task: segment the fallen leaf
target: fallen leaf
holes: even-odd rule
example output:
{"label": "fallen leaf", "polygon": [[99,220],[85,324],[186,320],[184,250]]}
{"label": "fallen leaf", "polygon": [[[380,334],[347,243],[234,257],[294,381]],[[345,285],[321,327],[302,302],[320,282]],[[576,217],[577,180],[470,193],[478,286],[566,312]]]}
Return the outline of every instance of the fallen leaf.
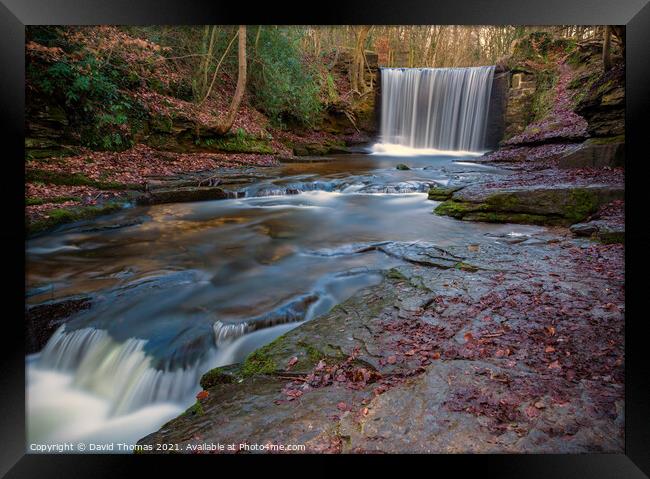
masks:
{"label": "fallen leaf", "polygon": [[343,411],[347,410],[347,406],[345,402],[340,402],[337,404],[337,408],[342,411]]}
{"label": "fallen leaf", "polygon": [[392,355],[393,356],[389,356],[387,359],[388,364],[394,364],[398,361],[397,360],[396,356]]}
{"label": "fallen leaf", "polygon": [[555,360],[548,365],[548,369],[561,369],[561,367],[558,360]]}
{"label": "fallen leaf", "polygon": [[468,332],[464,334],[464,339],[468,342],[472,341],[474,339],[472,333],[470,332]]}
{"label": "fallen leaf", "polygon": [[298,362],[298,358],[295,356],[288,361],[286,369],[288,370],[292,367]]}
{"label": "fallen leaf", "polygon": [[551,353],[556,351],[554,347],[549,345],[547,347],[546,345],[545,352],[547,353]]}
{"label": "fallen leaf", "polygon": [[203,390],[196,395],[196,397],[198,400],[202,400],[208,397],[210,392]]}
{"label": "fallen leaf", "polygon": [[525,411],[527,416],[531,418],[537,417],[539,414],[539,410],[536,408],[532,406],[528,406]]}

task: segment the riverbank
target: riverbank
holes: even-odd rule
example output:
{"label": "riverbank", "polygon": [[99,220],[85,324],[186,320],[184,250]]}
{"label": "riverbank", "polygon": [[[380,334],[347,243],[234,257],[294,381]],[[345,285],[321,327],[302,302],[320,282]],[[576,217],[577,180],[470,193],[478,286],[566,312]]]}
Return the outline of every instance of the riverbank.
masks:
{"label": "riverbank", "polygon": [[552,452],[556,453],[615,452],[623,451],[623,316],[624,310],[623,247],[575,239],[561,230],[530,236],[507,236],[443,248],[428,244],[403,244],[392,251],[408,263],[387,272],[384,282],[357,295],[325,315],[300,326],[250,355],[243,364],[208,372],[200,383],[205,389],[192,409],[143,439],[138,444],[175,443],[183,448],[199,443],[304,444],[307,452]]}

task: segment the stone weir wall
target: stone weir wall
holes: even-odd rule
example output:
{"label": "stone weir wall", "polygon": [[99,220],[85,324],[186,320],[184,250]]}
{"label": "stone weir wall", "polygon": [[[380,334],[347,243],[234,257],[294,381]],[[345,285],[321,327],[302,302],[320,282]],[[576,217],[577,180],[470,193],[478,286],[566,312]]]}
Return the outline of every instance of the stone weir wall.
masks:
{"label": "stone weir wall", "polygon": [[496,149],[503,138],[505,133],[506,118],[510,96],[510,72],[503,69],[498,66],[495,70],[492,86],[489,105],[485,144],[487,149]]}

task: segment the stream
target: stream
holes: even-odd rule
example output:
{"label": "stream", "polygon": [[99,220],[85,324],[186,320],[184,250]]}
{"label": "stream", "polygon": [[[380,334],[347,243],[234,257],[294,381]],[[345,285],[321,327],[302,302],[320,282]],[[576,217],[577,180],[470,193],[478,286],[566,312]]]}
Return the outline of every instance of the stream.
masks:
{"label": "stream", "polygon": [[[503,234],[529,234],[542,228],[532,226],[470,223],[432,214],[437,203],[426,199],[431,185],[469,182],[484,174],[509,174],[491,167],[472,163],[472,156],[436,155],[403,157],[361,153],[329,157],[327,161],[289,164],[267,169],[268,177],[248,186],[237,186],[238,199],[132,207],[107,216],[62,227],[51,233],[30,239],[27,244],[27,304],[38,304],[63,298],[90,296],[92,307],[77,313],[55,332],[41,352],[26,357],[28,442],[42,444],[72,441],[133,443],[179,414],[194,402],[201,375],[211,368],[240,362],[252,351],[300,324],[324,313],[362,289],[381,281],[383,271],[400,264],[401,258],[367,246],[377,244],[429,242],[442,246]],[[407,163],[411,170],[396,170],[398,163]]]}

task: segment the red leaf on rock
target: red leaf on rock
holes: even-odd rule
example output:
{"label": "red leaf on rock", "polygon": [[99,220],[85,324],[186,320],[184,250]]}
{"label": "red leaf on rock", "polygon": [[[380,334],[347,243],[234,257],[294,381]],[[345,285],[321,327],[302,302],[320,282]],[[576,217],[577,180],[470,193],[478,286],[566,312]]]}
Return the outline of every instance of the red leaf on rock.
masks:
{"label": "red leaf on rock", "polygon": [[202,400],[208,397],[210,392],[203,390],[196,395],[196,397],[198,400]]}
{"label": "red leaf on rock", "polygon": [[561,367],[558,360],[555,360],[548,365],[548,369],[561,369]]}
{"label": "red leaf on rock", "polygon": [[536,408],[532,406],[528,406],[525,411],[527,416],[531,418],[537,417],[539,414],[539,410]]}
{"label": "red leaf on rock", "polygon": [[295,356],[288,361],[286,369],[288,370],[289,369],[295,365],[298,361],[298,358]]}

